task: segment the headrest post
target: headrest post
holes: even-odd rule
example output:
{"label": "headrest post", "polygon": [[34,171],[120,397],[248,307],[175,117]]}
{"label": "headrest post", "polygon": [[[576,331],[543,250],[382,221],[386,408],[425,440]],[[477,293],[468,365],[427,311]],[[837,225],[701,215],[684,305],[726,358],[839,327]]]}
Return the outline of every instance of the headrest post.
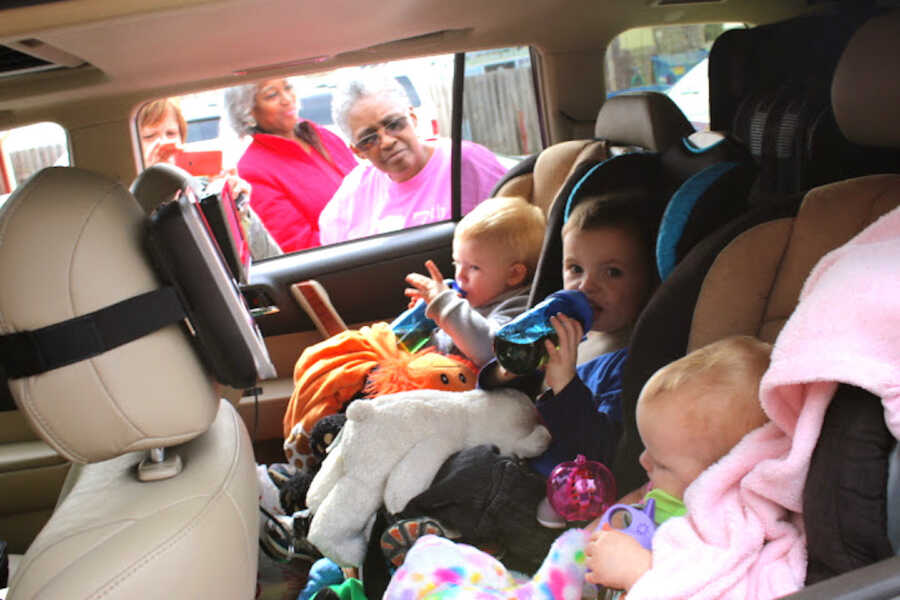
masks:
{"label": "headrest post", "polygon": [[148,454],[139,464],[137,468],[138,479],[145,482],[162,480],[171,478],[177,475],[182,471],[183,465],[179,455],[173,451],[167,455],[165,448],[160,447],[149,449]]}

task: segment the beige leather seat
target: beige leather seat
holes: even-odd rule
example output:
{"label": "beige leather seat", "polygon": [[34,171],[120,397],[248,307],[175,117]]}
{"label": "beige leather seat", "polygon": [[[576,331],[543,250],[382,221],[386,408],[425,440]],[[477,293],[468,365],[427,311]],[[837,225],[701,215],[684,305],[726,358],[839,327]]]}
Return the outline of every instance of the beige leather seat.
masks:
{"label": "beige leather seat", "polygon": [[693,132],[693,128],[680,110],[668,96],[655,92],[624,93],[610,98],[602,106],[595,121],[594,139],[564,141],[548,147],[535,156],[532,169],[525,167],[520,174],[514,169],[498,187],[493,195],[516,195],[525,197],[549,214],[552,203],[568,178],[579,165],[598,162],[616,155],[635,150],[661,151]]}
{"label": "beige leather seat", "polygon": [[[246,429],[231,405],[216,398],[210,380],[181,326],[176,323],[96,356],[46,372],[8,381],[17,405],[37,433],[59,453],[74,463],[52,517],[31,545],[12,576],[8,599],[90,598],[243,599],[254,597],[257,570],[258,496],[251,445]],[[39,173],[9,198],[0,214],[0,333],[34,330],[86,314],[161,287],[143,249],[144,212],[125,187],[99,176],[76,168],[50,168]]]}

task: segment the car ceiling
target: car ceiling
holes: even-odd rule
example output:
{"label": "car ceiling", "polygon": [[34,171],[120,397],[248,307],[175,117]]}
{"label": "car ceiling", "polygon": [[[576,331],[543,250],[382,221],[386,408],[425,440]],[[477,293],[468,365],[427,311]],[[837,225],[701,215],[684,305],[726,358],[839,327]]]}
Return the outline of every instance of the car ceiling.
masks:
{"label": "car ceiling", "polygon": [[233,84],[241,80],[287,73],[309,72],[399,57],[512,45],[532,45],[547,55],[571,53],[601,53],[612,36],[629,27],[656,23],[738,21],[757,23],[773,21],[810,10],[806,0],[730,0],[662,6],[670,0],[398,0],[374,3],[354,0],[309,1],[287,0],[61,0],[0,11],[0,45],[30,44],[34,51],[61,51],[70,61],[87,63],[80,67],[0,77],[0,126],[39,108],[109,96],[149,97]]}

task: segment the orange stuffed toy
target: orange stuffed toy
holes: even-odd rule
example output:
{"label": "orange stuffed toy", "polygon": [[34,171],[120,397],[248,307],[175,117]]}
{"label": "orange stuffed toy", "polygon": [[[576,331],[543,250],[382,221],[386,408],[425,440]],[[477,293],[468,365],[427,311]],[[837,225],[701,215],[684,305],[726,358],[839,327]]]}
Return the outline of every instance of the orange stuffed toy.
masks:
{"label": "orange stuffed toy", "polygon": [[430,347],[411,354],[398,346],[397,339],[387,323],[380,322],[354,330],[346,330],[304,350],[294,367],[294,389],[283,419],[285,456],[288,462],[302,473],[311,473],[318,464],[310,446],[310,434],[316,423],[323,417],[342,411],[349,402],[362,395],[370,398],[391,393],[416,389],[436,389],[456,392],[474,389],[477,376],[476,366],[462,356],[442,355]]}

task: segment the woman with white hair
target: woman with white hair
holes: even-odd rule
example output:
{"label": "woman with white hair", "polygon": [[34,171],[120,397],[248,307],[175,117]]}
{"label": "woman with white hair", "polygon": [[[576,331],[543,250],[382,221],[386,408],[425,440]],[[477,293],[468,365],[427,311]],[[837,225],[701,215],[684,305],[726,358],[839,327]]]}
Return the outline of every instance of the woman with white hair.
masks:
{"label": "woman with white hair", "polygon": [[252,142],[238,162],[238,174],[252,185],[251,205],[285,253],[320,245],[318,221],[320,213],[344,178],[357,164],[353,155],[339,137],[309,121],[299,119],[296,96],[288,79],[273,79],[253,84],[226,89],[225,100],[234,129],[240,134],[253,136]]}
{"label": "woman with white hair", "polygon": [[[323,245],[448,219],[451,215],[451,157],[450,139],[420,140],[416,133],[417,118],[405,91],[394,78],[376,73],[368,77],[351,81],[340,87],[332,101],[334,120],[349,139],[355,156],[368,161],[350,172],[319,217],[319,227]],[[466,214],[489,195],[505,169],[490,150],[472,142],[463,141],[461,156],[461,191],[462,213]]]}

